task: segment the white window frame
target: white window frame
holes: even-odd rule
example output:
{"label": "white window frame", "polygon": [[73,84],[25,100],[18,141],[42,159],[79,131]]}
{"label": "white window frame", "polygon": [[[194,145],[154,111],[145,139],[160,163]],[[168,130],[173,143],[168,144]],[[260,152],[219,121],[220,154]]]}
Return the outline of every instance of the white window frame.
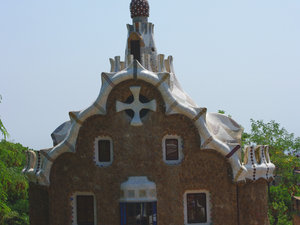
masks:
{"label": "white window frame", "polygon": [[[177,135],[165,135],[162,140],[163,160],[166,164],[173,165],[180,164],[182,161],[184,157],[183,152],[183,142],[181,137]],[[177,139],[178,141],[178,160],[167,160],[166,157],[166,143],[165,145],[166,139]]]}
{"label": "white window frame", "polygon": [[[210,197],[210,193],[206,190],[189,190],[184,193],[184,225],[211,225],[211,212]],[[207,222],[205,223],[188,223],[187,203],[187,194],[200,194],[202,193],[206,194],[206,206],[207,218]]]}
{"label": "white window frame", "polygon": [[94,193],[88,192],[75,192],[72,196],[71,200],[72,212],[72,216],[73,220],[72,225],[77,225],[77,196],[93,196],[94,204],[94,224],[96,225],[97,223],[97,215],[96,202],[96,198]]}
{"label": "white window frame", "polygon": [[[102,167],[106,167],[111,165],[113,161],[113,142],[111,137],[107,136],[100,136],[96,138],[94,142],[94,160],[97,166]],[[106,140],[110,141],[110,161],[108,162],[100,162],[99,159],[99,147],[98,142],[102,140]]]}

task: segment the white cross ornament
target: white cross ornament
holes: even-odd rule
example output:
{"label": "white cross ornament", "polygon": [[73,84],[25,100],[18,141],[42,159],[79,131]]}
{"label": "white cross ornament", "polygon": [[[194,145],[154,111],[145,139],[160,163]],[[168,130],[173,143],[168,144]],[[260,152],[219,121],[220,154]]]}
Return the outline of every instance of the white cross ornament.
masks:
{"label": "white cross ornament", "polygon": [[140,92],[141,87],[137,86],[136,86],[129,87],[134,99],[133,102],[129,104],[118,101],[116,103],[116,111],[118,112],[131,109],[134,113],[134,116],[131,121],[131,125],[134,126],[142,126],[143,124],[140,117],[140,111],[143,109],[148,109],[152,111],[156,111],[156,100],[153,100],[147,103],[144,103],[140,102],[139,98]]}

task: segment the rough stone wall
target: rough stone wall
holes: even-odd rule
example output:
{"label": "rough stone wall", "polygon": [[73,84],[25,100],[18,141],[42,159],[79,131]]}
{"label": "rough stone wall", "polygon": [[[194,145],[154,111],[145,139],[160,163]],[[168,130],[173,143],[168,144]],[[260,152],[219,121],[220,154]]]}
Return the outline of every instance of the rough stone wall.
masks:
{"label": "rough stone wall", "polygon": [[30,224],[33,225],[49,225],[49,201],[48,188],[43,186],[38,185],[31,182],[30,181],[29,188],[29,203],[30,205],[29,210]]}
{"label": "rough stone wall", "polygon": [[269,225],[269,222],[267,214],[268,208],[268,194],[267,187],[268,189],[268,184],[266,180],[261,179],[255,182],[249,182],[245,184],[239,186],[239,208],[241,225]]}
{"label": "rough stone wall", "polygon": [[293,225],[300,225],[300,217],[297,213],[297,215],[294,215],[293,220]]}
{"label": "rough stone wall", "polygon": [[[76,192],[90,192],[95,194],[97,211],[97,225],[115,225],[120,224],[119,200],[120,196],[120,185],[127,180],[129,176],[147,176],[149,180],[155,182],[157,187],[157,199],[158,225],[180,225],[184,224],[183,196],[185,191],[192,190],[206,190],[210,192],[211,212],[213,225],[248,225],[256,224],[263,225],[268,223],[253,223],[257,214],[263,215],[265,211],[266,189],[262,182],[246,185],[240,188],[240,217],[242,222],[238,224],[237,217],[237,185],[232,183],[232,173],[229,162],[222,156],[214,150],[200,150],[200,137],[192,121],[186,117],[181,115],[166,116],[162,97],[154,87],[144,82],[131,80],[125,82],[115,87],[109,96],[107,104],[107,115],[103,116],[99,115],[88,118],[83,124],[80,130],[76,145],[76,153],[66,153],[60,156],[54,163],[51,171],[49,192],[50,200],[50,225],[67,224],[72,224],[71,195]],[[124,102],[131,94],[129,86],[141,86],[141,94],[145,96],[150,100],[156,99],[158,106],[157,112],[149,112],[143,120],[143,126],[139,127],[130,126],[130,119],[125,112],[116,113],[115,108],[116,100]],[[175,134],[182,137],[184,158],[180,165],[168,165],[163,162],[162,139],[167,134]],[[113,141],[113,162],[111,166],[103,168],[97,167],[93,160],[94,156],[94,141],[99,136],[110,136]],[[252,207],[249,211],[247,207]]]}
{"label": "rough stone wall", "polygon": [[300,197],[293,197],[294,212],[293,219],[293,225],[300,225]]}

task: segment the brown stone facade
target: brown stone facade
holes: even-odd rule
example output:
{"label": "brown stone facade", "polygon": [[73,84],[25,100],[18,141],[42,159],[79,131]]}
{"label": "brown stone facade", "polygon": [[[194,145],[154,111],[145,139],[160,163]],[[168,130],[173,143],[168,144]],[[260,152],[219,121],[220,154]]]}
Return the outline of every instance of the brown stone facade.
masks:
{"label": "brown stone facade", "polygon": [[[30,201],[31,207],[36,207],[36,203],[43,200],[47,205],[49,196],[49,206],[40,209],[43,216],[48,209],[49,223],[38,222],[39,215],[35,213],[31,215],[31,225],[47,224],[52,225],[72,225],[72,217],[71,197],[76,192],[86,192],[93,193],[96,199],[97,225],[120,225],[120,211],[119,207],[120,191],[120,185],[131,176],[147,176],[150,181],[155,182],[157,189],[157,224],[162,225],[184,225],[184,207],[183,200],[185,191],[200,190],[207,190],[210,194],[211,220],[213,225],[269,225],[267,215],[267,182],[259,180],[254,183],[239,185],[233,183],[231,166],[225,157],[213,150],[200,150],[200,138],[197,130],[192,120],[182,115],[165,115],[165,104],[158,90],[146,82],[134,80],[121,83],[114,88],[107,99],[107,115],[103,116],[99,115],[88,118],[83,124],[78,135],[76,146],[76,153],[65,153],[56,159],[51,170],[49,190],[41,190],[34,186],[30,189],[31,197]],[[142,95],[150,100],[155,99],[158,105],[156,112],[149,112],[142,120],[144,126],[136,127],[130,126],[130,117],[123,111],[116,114],[116,100],[123,102],[131,95],[130,86],[140,86]],[[163,161],[162,142],[163,137],[168,134],[181,136],[183,143],[183,153],[184,157],[181,163],[177,165],[168,165]],[[113,142],[113,163],[107,167],[97,167],[94,161],[94,145],[95,139],[100,136],[109,136]]]}
{"label": "brown stone facade", "polygon": [[38,185],[31,182],[30,181],[29,190],[29,199],[30,205],[29,212],[30,220],[30,224],[37,225],[49,225],[49,197],[48,188],[43,186]]}
{"label": "brown stone facade", "polygon": [[255,182],[251,181],[246,183],[247,184],[238,185],[239,211],[240,225],[269,225],[268,215],[267,217],[268,209],[268,184],[266,180],[261,179]]}
{"label": "brown stone facade", "polygon": [[293,196],[294,213],[293,220],[293,225],[300,225],[300,197],[298,196]]}

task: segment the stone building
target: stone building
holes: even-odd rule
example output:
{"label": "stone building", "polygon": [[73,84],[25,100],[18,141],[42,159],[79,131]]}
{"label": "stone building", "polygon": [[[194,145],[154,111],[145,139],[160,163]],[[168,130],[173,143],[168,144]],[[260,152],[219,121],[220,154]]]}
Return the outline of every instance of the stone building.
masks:
{"label": "stone building", "polygon": [[166,58],[161,54],[157,54],[153,33],[153,24],[148,22],[149,6],[147,0],[132,0],[130,7],[133,24],[127,25],[128,33],[124,62],[118,56],[110,60],[112,71],[102,74],[102,84],[99,96],[92,105],[80,112],[69,112],[70,120],[57,128],[52,135],[54,144],[53,148],[28,152],[28,165],[24,170],[30,181],[29,195],[30,205],[30,225],[158,225],[209,225],[269,225],[267,214],[267,184],[273,177],[274,166],[270,161],[267,146],[247,147],[241,150],[241,141],[242,127],[231,118],[217,113],[208,113],[206,108],[198,106],[182,89],[175,75],[172,56]]}
{"label": "stone building", "polygon": [[299,225],[300,223],[300,196],[294,196],[292,197],[293,201],[294,209],[293,221],[293,225]]}

